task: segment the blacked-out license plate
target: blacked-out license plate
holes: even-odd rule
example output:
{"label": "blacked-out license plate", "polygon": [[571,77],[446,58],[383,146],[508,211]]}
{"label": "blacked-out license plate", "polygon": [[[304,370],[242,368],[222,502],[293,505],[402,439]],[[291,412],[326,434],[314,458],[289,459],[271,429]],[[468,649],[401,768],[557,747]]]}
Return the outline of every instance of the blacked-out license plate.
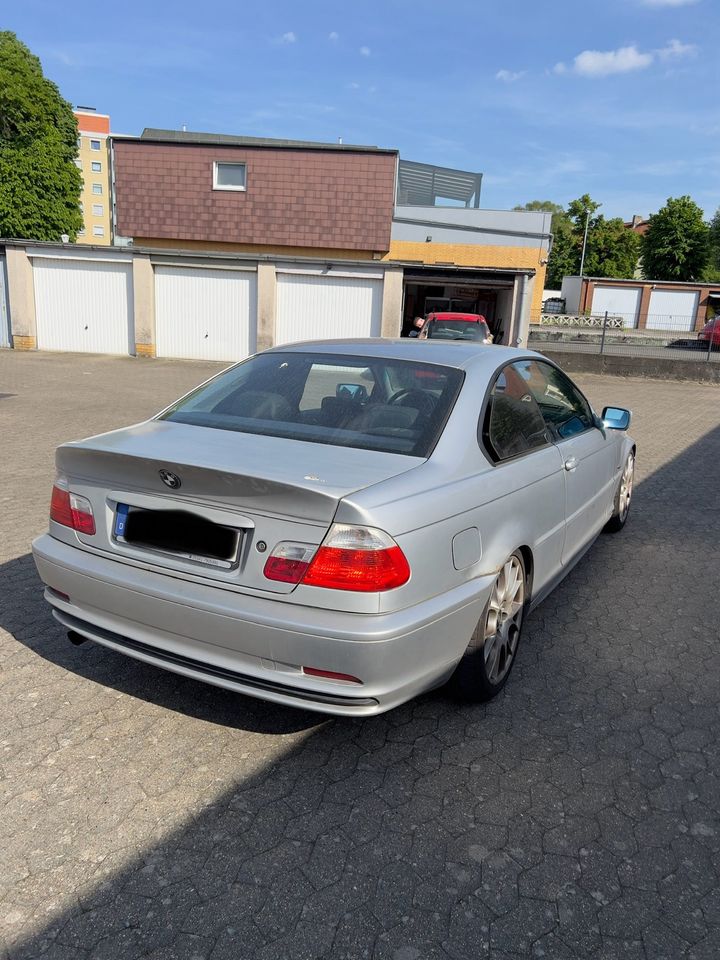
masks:
{"label": "blacked-out license plate", "polygon": [[239,529],[215,523],[189,511],[175,510],[153,510],[138,508],[125,504],[117,504],[113,529],[114,539],[138,548],[161,553],[198,563],[228,569],[237,564],[242,533]]}

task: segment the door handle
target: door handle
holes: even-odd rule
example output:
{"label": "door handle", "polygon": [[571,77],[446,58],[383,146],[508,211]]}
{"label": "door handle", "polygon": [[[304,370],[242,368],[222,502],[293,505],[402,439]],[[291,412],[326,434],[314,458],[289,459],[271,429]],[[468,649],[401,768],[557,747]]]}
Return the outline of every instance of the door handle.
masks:
{"label": "door handle", "polygon": [[564,467],[566,471],[571,472],[575,470],[577,466],[577,460],[575,457],[571,457],[564,461]]}

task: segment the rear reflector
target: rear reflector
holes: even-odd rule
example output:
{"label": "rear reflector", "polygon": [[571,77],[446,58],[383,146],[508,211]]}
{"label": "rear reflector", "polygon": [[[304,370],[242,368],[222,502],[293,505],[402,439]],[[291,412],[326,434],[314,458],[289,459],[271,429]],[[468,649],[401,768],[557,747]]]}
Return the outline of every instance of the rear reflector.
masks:
{"label": "rear reflector", "polygon": [[50,593],[66,603],[70,603],[70,599],[69,595],[65,594],[64,592],[60,591],[55,588],[47,586],[47,588]]}
{"label": "rear reflector", "polygon": [[303,673],[307,675],[338,681],[349,682],[359,684],[363,682],[354,676],[332,671],[322,670],[317,668],[302,666]]}
{"label": "rear reflector", "polygon": [[50,519],[57,523],[71,528],[86,535],[95,535],[95,530],[94,516],[90,502],[85,498],[69,492],[67,488],[67,481],[63,478],[59,478],[53,486],[50,510]]}

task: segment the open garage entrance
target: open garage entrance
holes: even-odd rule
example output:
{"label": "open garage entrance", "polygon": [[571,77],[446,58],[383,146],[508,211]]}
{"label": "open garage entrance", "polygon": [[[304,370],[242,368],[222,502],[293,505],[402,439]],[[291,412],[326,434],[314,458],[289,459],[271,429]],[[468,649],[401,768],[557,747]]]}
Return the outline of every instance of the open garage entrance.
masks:
{"label": "open garage entrance", "polygon": [[516,285],[516,275],[514,271],[500,272],[496,271],[414,267],[405,267],[402,336],[407,336],[413,327],[413,319],[417,316],[426,317],[429,313],[446,311],[482,314],[487,321],[496,343],[508,343],[511,336]]}

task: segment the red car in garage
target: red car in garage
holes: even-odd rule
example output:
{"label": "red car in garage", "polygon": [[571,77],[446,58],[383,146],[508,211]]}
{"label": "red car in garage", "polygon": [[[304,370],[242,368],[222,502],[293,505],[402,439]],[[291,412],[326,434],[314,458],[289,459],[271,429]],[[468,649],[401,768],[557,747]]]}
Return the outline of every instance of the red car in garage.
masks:
{"label": "red car in garage", "polygon": [[484,315],[456,312],[434,312],[429,315],[419,334],[420,339],[438,339],[469,340],[489,344],[494,342]]}

